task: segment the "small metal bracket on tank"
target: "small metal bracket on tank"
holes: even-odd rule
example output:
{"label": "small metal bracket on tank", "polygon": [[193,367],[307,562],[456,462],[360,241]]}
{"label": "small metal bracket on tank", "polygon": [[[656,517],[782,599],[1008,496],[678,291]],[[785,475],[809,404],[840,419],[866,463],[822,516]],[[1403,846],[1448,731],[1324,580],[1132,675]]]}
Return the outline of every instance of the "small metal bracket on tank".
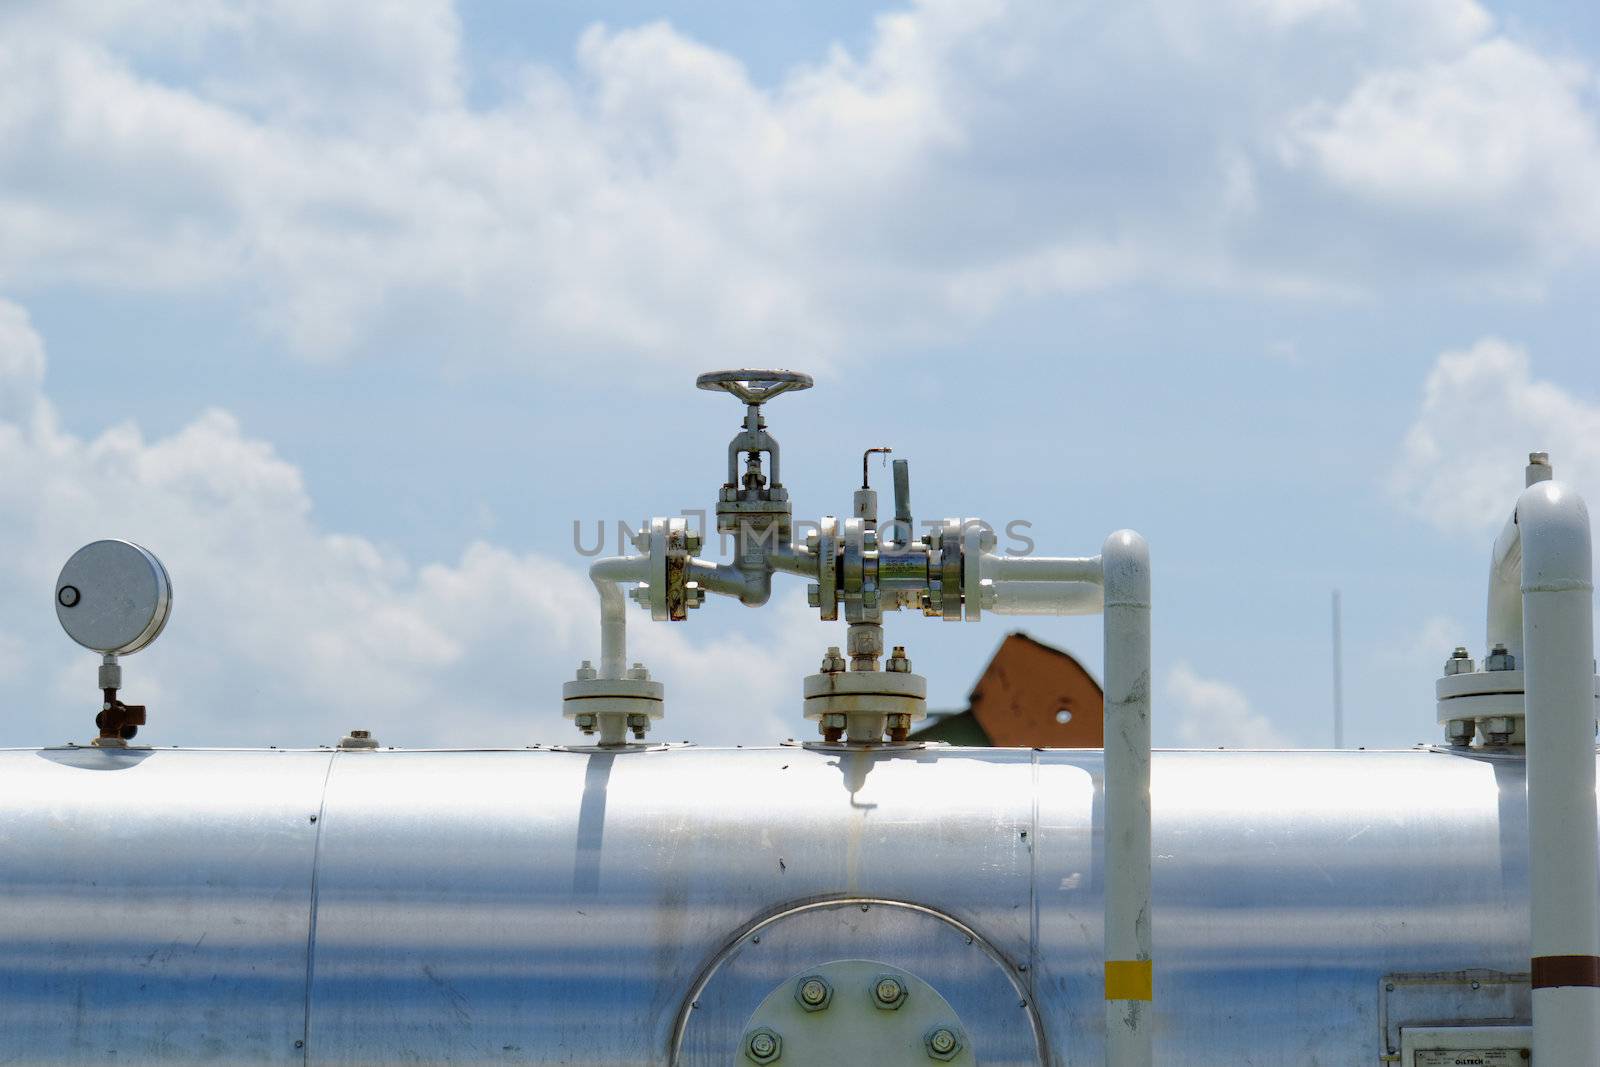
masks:
{"label": "small metal bracket on tank", "polygon": [[128,704],[119,699],[123,672],[118,658],[146,648],[160,635],[170,616],[173,591],[168,573],[158,558],[146,549],[129,541],[109,539],[91,542],[70,556],[55,584],[54,600],[57,617],[67,635],[77,643],[102,655],[96,682],[102,694],[101,707],[94,720],[99,733],[92,743],[99,747],[125,747],[147,720],[146,706]]}
{"label": "small metal bracket on tank", "polygon": [[1488,969],[1386,974],[1378,983],[1378,1020],[1382,1062],[1401,1063],[1405,1033],[1421,1027],[1504,1028],[1500,1034],[1520,1048],[1520,1037],[1510,1031],[1531,1021],[1531,978],[1528,972],[1504,972]]}

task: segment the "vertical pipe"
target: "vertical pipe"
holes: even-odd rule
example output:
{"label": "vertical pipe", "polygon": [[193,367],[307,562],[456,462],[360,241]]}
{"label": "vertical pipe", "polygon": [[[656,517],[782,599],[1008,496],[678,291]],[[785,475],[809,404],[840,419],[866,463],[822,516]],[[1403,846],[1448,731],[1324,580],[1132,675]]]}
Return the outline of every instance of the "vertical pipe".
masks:
{"label": "vertical pipe", "polygon": [[1337,589],[1332,592],[1332,655],[1333,699],[1333,727],[1334,749],[1344,749],[1344,731],[1342,679],[1342,636],[1341,593]]}
{"label": "vertical pipe", "polygon": [[1588,516],[1581,497],[1556,481],[1539,481],[1523,491],[1516,512],[1522,550],[1521,576],[1532,911],[1533,1063],[1552,1065],[1600,1064],[1600,849],[1597,844],[1592,558]]}
{"label": "vertical pipe", "polygon": [[1139,534],[1125,529],[1112,534],[1103,545],[1105,721],[1104,787],[1105,799],[1105,1062],[1108,1067],[1149,1067],[1152,1063],[1153,960],[1151,951],[1150,642],[1150,575],[1148,545]]}
{"label": "vertical pipe", "polygon": [[595,560],[590,566],[590,577],[599,594],[601,605],[601,663],[599,678],[622,679],[626,663],[625,599],[619,583],[626,581],[641,581],[647,576],[649,556],[611,557]]}

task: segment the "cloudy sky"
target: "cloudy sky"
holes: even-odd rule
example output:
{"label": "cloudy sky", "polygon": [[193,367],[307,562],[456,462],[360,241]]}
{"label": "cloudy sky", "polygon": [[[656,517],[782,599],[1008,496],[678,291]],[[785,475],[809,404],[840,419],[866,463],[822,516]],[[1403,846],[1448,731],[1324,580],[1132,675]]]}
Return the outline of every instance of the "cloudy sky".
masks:
{"label": "cloudy sky", "polygon": [[[746,364],[799,366],[818,384],[769,408],[799,514],[848,513],[862,448],[886,443],[910,461],[917,513],[1029,521],[1040,552],[1087,554],[1115,527],[1139,528],[1154,548],[1158,744],[1329,744],[1329,594],[1343,590],[1349,743],[1398,746],[1434,738],[1432,681],[1453,644],[1482,645],[1485,560],[1531,448],[1551,449],[1558,473],[1600,499],[1600,9],[1553,0],[1504,6],[1459,0],[1130,0],[1121,4],[938,0],[876,10],[845,2],[383,3],[12,0],[0,16],[0,744],[55,743],[92,736],[95,660],[59,633],[49,599],[58,567],[84,541],[115,535],[149,544],[173,572],[177,608],[162,641],[126,662],[127,697],[151,704],[153,744],[320,744],[363,726],[395,745],[510,745],[569,740],[558,685],[597,645],[596,610],[572,530],[710,505],[740,409],[691,385],[697,371]],[[798,679],[842,633],[808,616],[796,581],[762,611],[714,602],[682,626],[631,618],[635,648],[669,687],[663,738],[749,744],[802,735]],[[1013,619],[956,625],[906,615],[888,626],[930,680],[931,705],[955,708]],[[1099,666],[1098,622],[1050,619],[1028,629]]]}

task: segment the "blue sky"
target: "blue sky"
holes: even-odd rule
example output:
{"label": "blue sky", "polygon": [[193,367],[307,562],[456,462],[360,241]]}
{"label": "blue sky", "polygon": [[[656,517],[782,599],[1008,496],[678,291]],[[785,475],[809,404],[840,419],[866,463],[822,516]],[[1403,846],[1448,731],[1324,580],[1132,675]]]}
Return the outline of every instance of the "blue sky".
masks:
{"label": "blue sky", "polygon": [[[1327,744],[1330,590],[1343,590],[1350,743],[1399,746],[1434,737],[1432,679],[1454,643],[1481,644],[1485,557],[1532,447],[1552,450],[1559,476],[1600,494],[1600,383],[1594,294],[1600,245],[1600,19],[1590,5],[1286,0],[1100,5],[963,0],[871,9],[847,4],[482,4],[150,3],[8,4],[0,23],[0,498],[5,517],[0,744],[88,737],[94,663],[59,634],[47,600],[56,569],[79,543],[104,535],[140,539],[168,560],[179,596],[169,632],[126,665],[130,696],[152,704],[152,742],[324,744],[357,725],[399,744],[517,744],[566,740],[558,684],[596,645],[593,598],[572,545],[572,521],[632,519],[711,504],[738,408],[691,387],[699,370],[774,363],[813,371],[817,388],[775,401],[769,414],[799,514],[846,513],[863,447],[887,443],[911,462],[917,513],[1030,520],[1041,552],[1087,553],[1122,525],[1146,533],[1156,562],[1158,744]],[[750,743],[800,735],[799,678],[840,635],[806,614],[798,587],[759,612],[717,602],[676,628],[630,619],[640,652],[669,686],[664,738]],[[930,680],[931,704],[956,707],[1012,619],[957,625],[904,616],[888,626]],[[1065,619],[1027,627],[1099,664],[1098,625]]]}

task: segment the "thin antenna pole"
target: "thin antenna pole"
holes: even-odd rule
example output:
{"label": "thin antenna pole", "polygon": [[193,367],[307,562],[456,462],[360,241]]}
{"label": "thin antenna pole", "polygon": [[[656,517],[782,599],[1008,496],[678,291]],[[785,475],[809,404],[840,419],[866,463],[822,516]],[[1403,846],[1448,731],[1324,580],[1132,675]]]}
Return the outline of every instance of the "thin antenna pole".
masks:
{"label": "thin antenna pole", "polygon": [[1343,691],[1342,678],[1342,639],[1341,594],[1337,589],[1332,592],[1332,674],[1334,747],[1339,750],[1344,747]]}

